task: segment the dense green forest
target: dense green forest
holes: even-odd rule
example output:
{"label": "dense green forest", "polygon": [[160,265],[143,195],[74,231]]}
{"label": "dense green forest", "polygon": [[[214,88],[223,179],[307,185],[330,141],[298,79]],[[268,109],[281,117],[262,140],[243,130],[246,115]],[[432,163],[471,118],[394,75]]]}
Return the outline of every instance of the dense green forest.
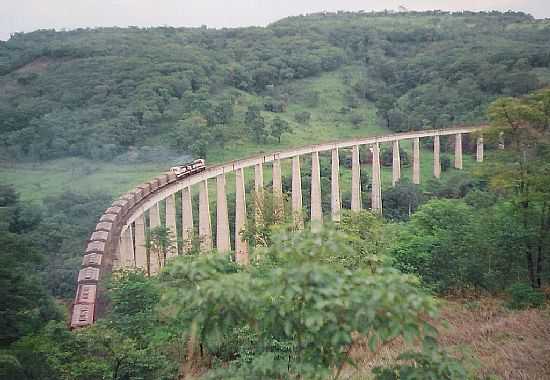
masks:
{"label": "dense green forest", "polygon": [[[5,379],[167,379],[182,378],[229,379],[361,378],[370,379],[441,379],[546,378],[549,374],[545,362],[548,318],[545,295],[550,277],[547,261],[550,245],[550,91],[545,90],[519,98],[499,98],[487,109],[494,131],[485,135],[489,141],[503,131],[509,149],[490,151],[487,162],[473,170],[448,176],[428,193],[405,181],[384,193],[384,219],[367,212],[346,215],[337,226],[326,225],[321,232],[297,231],[266,218],[261,230],[248,225],[245,235],[254,247],[252,265],[242,268],[218,253],[179,256],[154,279],[133,271],[116,273],[109,286],[111,309],[94,327],[68,332],[62,305],[53,301],[74,279],[55,268],[70,263],[70,247],[91,225],[108,199],[84,197],[70,193],[48,200],[40,211],[20,203],[13,188],[3,186],[0,199],[5,222],[0,231],[3,258],[1,295],[0,376]],[[452,334],[449,342],[446,324],[438,323],[442,311],[459,335],[468,332],[464,320],[452,320],[455,314],[470,316],[470,323],[479,327],[465,348]],[[467,295],[460,309],[450,309],[445,297]],[[363,360],[373,355],[391,355],[364,367]],[[266,216],[271,200],[265,199]]]}
{"label": "dense green forest", "polygon": [[[198,28],[107,28],[58,32],[46,30],[14,35],[9,41],[0,43],[0,140],[3,159],[47,159],[69,156],[110,159],[126,152],[129,148],[154,142],[197,155],[206,155],[208,149],[236,140],[250,140],[262,144],[291,131],[288,125],[307,123],[311,113],[307,110],[318,105],[319,91],[303,91],[293,85],[297,80],[314,77],[327,72],[338,72],[345,85],[344,101],[334,119],[345,117],[347,123],[360,124],[364,116],[355,110],[366,100],[376,105],[381,125],[396,131],[443,127],[454,124],[484,122],[486,105],[497,96],[515,96],[525,94],[550,82],[550,23],[521,13],[458,13],[434,12],[397,14],[340,12],[287,18],[263,28],[216,29]],[[304,110],[290,114],[286,109],[294,103],[304,104]],[[280,115],[276,122],[268,113]]]}
{"label": "dense green forest", "polygon": [[[220,29],[190,28],[104,28],[63,32],[43,31],[15,35],[0,47],[0,161],[9,163],[72,158],[69,164],[88,162],[74,172],[74,178],[92,175],[94,161],[125,162],[133,153],[156,155],[156,148],[222,161],[222,150],[241,155],[322,139],[484,122],[493,125],[485,134],[487,160],[472,166],[465,156],[465,171],[452,170],[443,139],[443,178],[430,181],[429,149],[423,150],[423,182],[415,186],[405,178],[393,188],[389,187],[390,150],[383,148],[383,218],[367,212],[345,215],[337,226],[326,222],[322,232],[297,231],[268,217],[260,227],[251,222],[244,232],[252,247],[250,267],[241,267],[219,253],[180,255],[154,279],[133,270],[120,272],[107,281],[110,308],[93,327],[69,332],[66,318],[85,241],[114,195],[140,180],[134,177],[101,192],[37,189],[45,194],[38,203],[21,200],[23,189],[0,182],[0,380],[193,379],[494,379],[550,377],[547,361],[550,264],[550,89],[550,23],[521,13],[358,13],[316,14],[285,19],[263,28]],[[325,216],[330,211],[330,162],[321,157],[321,183]],[[349,207],[349,152],[341,152],[343,207]],[[304,208],[307,212],[311,169],[307,161],[303,166]],[[368,208],[370,180],[367,169],[361,172],[364,208]],[[256,206],[250,196],[247,208],[252,222]],[[408,147],[403,147],[403,167],[409,166]],[[266,195],[264,215],[270,215],[271,200]],[[285,176],[283,191],[290,191],[290,178]],[[506,150],[497,149],[502,131]],[[107,166],[118,177],[130,176]],[[46,182],[48,174],[32,171]],[[112,186],[103,176],[100,185]],[[472,148],[465,138],[465,152]]]}

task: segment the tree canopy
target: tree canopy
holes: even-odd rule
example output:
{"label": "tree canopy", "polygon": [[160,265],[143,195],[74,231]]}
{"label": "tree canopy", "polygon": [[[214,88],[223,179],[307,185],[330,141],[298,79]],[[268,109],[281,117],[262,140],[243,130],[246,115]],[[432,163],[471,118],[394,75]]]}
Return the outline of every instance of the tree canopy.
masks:
{"label": "tree canopy", "polygon": [[[400,14],[338,12],[286,18],[263,28],[210,29],[206,28],[96,28],[59,32],[48,30],[16,34],[8,41],[0,44],[0,145],[6,157],[45,159],[66,156],[82,156],[99,159],[110,159],[136,145],[143,145],[152,137],[166,135],[175,130],[180,142],[176,146],[188,153],[203,156],[208,145],[234,139],[250,138],[255,141],[264,141],[265,128],[261,128],[261,114],[254,118],[252,136],[244,126],[245,110],[235,114],[232,106],[237,99],[249,95],[265,97],[261,112],[284,113],[292,96],[285,86],[297,80],[316,76],[324,72],[340,70],[347,84],[343,110],[356,108],[358,97],[376,103],[381,125],[396,131],[426,128],[439,128],[454,124],[485,121],[485,108],[495,97],[522,95],[547,83],[550,66],[548,47],[550,24],[521,13],[479,12],[412,12]],[[197,117],[206,120],[206,131],[190,132],[181,125],[194,125]],[[303,96],[306,108],[317,107],[319,94],[311,91]],[[363,116],[353,112],[349,122],[360,125]],[[305,110],[295,114],[300,123],[308,122]],[[346,76],[346,68],[354,68],[360,75]]]}

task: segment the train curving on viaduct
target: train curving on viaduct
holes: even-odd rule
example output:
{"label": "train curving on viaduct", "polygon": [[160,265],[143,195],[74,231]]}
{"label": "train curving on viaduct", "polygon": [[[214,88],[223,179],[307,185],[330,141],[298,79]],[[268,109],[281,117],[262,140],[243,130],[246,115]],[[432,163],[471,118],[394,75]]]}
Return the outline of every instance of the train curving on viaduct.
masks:
{"label": "train curving on viaduct", "polygon": [[[382,210],[380,144],[391,144],[393,152],[392,181],[394,185],[401,177],[399,146],[403,140],[412,140],[412,182],[420,184],[420,138],[433,138],[433,176],[438,179],[441,174],[440,147],[440,136],[449,136],[454,139],[454,168],[462,169],[463,154],[462,143],[463,135],[474,133],[477,138],[476,161],[483,162],[484,146],[480,131],[485,126],[476,126],[402,133],[318,144],[233,161],[209,167],[204,171],[179,179],[172,173],[163,174],[123,195],[104,212],[89,240],[78,276],[78,285],[71,316],[71,329],[91,325],[104,306],[101,290],[101,279],[117,268],[140,268],[154,275],[160,270],[158,260],[149,260],[146,245],[146,234],[147,230],[164,224],[184,245],[182,252],[189,251],[194,228],[193,223],[192,186],[198,187],[199,199],[198,231],[201,250],[208,251],[215,248],[220,252],[231,251],[231,241],[226,190],[225,173],[235,173],[235,233],[233,237],[236,263],[248,264],[248,250],[247,243],[240,234],[246,223],[245,171],[249,168],[254,168],[254,187],[256,194],[261,194],[263,187],[263,164],[272,165],[272,181],[274,212],[283,212],[283,200],[281,160],[291,160],[292,176],[291,205],[294,223],[299,228],[303,228],[300,158],[307,155],[311,156],[311,228],[317,228],[323,221],[319,156],[321,152],[331,152],[331,219],[336,222],[340,221],[341,199],[340,194],[339,149],[352,149],[351,211],[361,210],[360,146],[370,146],[372,154],[372,182],[371,208],[373,212],[381,214]],[[208,187],[208,180],[216,179],[216,247],[213,247],[213,236]],[[176,194],[181,197],[181,223],[176,222]],[[162,222],[159,204],[163,200],[165,204],[164,220]],[[178,255],[175,249],[169,256]],[[177,225],[182,225],[178,232]]]}

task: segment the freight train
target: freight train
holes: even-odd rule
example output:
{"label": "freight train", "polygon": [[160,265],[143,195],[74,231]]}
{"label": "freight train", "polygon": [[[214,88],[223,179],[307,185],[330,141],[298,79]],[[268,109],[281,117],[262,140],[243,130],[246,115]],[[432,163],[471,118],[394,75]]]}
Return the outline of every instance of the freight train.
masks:
{"label": "freight train", "polygon": [[[148,182],[142,184],[119,198],[104,212],[99,221],[87,244],[86,251],[82,263],[82,267],[78,275],[76,296],[72,308],[70,327],[74,329],[91,325],[95,321],[98,303],[98,284],[106,263],[104,257],[106,251],[111,250],[119,243],[113,240],[120,234],[120,230],[123,225],[124,219],[132,208],[152,193],[176,181],[206,170],[205,159],[198,159],[188,163],[171,167],[168,172]],[[108,252],[113,255],[113,251]]]}

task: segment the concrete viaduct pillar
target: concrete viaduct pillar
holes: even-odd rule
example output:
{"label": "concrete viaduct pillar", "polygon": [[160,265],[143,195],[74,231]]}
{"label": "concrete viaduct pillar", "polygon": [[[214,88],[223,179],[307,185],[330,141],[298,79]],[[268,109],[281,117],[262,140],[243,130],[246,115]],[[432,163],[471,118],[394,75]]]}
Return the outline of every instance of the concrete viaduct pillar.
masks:
{"label": "concrete viaduct pillar", "polygon": [[[215,169],[213,174],[197,178],[181,188],[181,200],[183,253],[191,252],[194,231],[191,186],[198,186],[199,196],[199,225],[200,251],[209,251],[213,248],[211,220],[207,179],[216,177],[217,200],[216,205],[216,248],[223,253],[231,251],[231,242],[225,172],[235,170],[234,163],[232,168]],[[166,206],[166,218],[165,223],[176,248],[167,253],[167,257],[177,256],[178,250],[175,192],[161,200],[154,198],[156,203],[148,203],[150,208],[140,215],[136,215],[132,224],[125,228],[119,237],[119,258],[122,267],[136,267],[144,269],[150,274],[157,274],[163,264],[163,258],[157,258],[156,252],[147,252],[146,231],[161,226],[160,203],[164,201]],[[235,244],[235,259],[239,264],[249,264],[249,248],[246,240],[242,238],[241,233],[247,225],[245,182],[245,166],[237,166],[236,175]],[[321,174],[319,151],[311,150],[311,211],[310,218],[312,231],[318,231],[323,222]],[[392,183],[393,187],[401,178],[400,139],[412,139],[412,181],[416,184],[420,184],[420,137],[405,136],[382,140],[392,142]],[[285,157],[291,157],[292,169],[292,210],[295,229],[303,229],[304,225],[302,183],[300,163],[300,154],[291,156],[285,153]],[[383,210],[380,153],[379,141],[374,139],[369,142],[363,141],[362,144],[371,144],[372,158],[372,183],[371,208],[374,213],[381,214]],[[341,198],[339,178],[339,149],[335,146],[323,147],[320,151],[331,151],[331,219],[337,223],[341,219]],[[348,145],[352,150],[352,167],[351,210],[357,212],[362,209],[361,194],[360,144],[356,143]],[[270,157],[266,156],[254,161],[255,219],[257,225],[265,221],[262,205],[265,201],[263,165]],[[283,222],[284,205],[281,162],[277,155],[273,159],[273,213],[276,222]],[[433,174],[437,178],[441,177],[440,144],[440,131],[435,131],[431,134],[422,137],[433,136],[434,155]],[[462,134],[468,132],[460,130],[451,133],[456,137],[454,167],[461,169],[463,156],[462,147]],[[477,139],[476,161],[481,162],[484,158],[484,150],[483,137]],[[146,225],[149,218],[149,228]]]}
{"label": "concrete viaduct pillar", "polygon": [[484,158],[484,142],[483,137],[479,137],[477,140],[476,159],[477,162],[483,162]]}
{"label": "concrete viaduct pillar", "polygon": [[292,209],[294,225],[296,229],[303,229],[304,225],[302,205],[302,195],[301,180],[300,159],[299,155],[292,158]]}
{"label": "concrete viaduct pillar", "polygon": [[135,223],[135,253],[136,267],[143,269],[147,273],[149,273],[149,269],[147,263],[146,241],[145,238],[145,215],[141,214],[136,218]]}
{"label": "concrete viaduct pillar", "polygon": [[340,216],[341,212],[340,186],[339,181],[339,155],[338,148],[334,148],[331,153],[332,157],[331,164],[331,207],[332,221],[336,222],[340,222],[341,218]]}
{"label": "concrete viaduct pillar", "polygon": [[199,229],[200,247],[201,251],[206,252],[212,250],[212,234],[210,214],[209,200],[208,193],[208,184],[206,179],[199,184]]}
{"label": "concrete viaduct pillar", "polygon": [[414,138],[413,141],[413,169],[412,182],[415,184],[420,184],[420,147],[419,138]]}
{"label": "concrete viaduct pillar", "polygon": [[248,247],[247,241],[243,238],[241,233],[246,225],[246,207],[245,190],[244,169],[241,168],[236,170],[236,195],[235,228],[235,260],[238,264],[245,265],[249,264]]}
{"label": "concrete viaduct pillar", "polygon": [[186,187],[182,189],[181,198],[182,196],[182,230],[183,254],[188,253],[192,250],[193,230],[193,222],[192,199],[192,195],[190,187]]}
{"label": "concrete viaduct pillar", "polygon": [[255,209],[255,219],[256,225],[261,225],[263,222],[263,217],[262,213],[264,212],[263,201],[264,201],[263,192],[264,183],[263,172],[263,167],[262,163],[260,163],[255,165],[255,175],[254,180],[255,188],[254,186],[255,192],[255,197],[254,201]]}
{"label": "concrete viaduct pillar", "polygon": [[172,247],[167,254],[167,259],[178,255],[178,250],[177,232],[176,215],[176,209],[175,194],[170,194],[166,199],[166,226],[169,231],[169,235],[171,239],[172,243]]}
{"label": "concrete viaduct pillar", "polygon": [[505,137],[504,132],[501,131],[499,134],[498,141],[498,148],[502,150],[505,149]]}
{"label": "concrete viaduct pillar", "polygon": [[[153,229],[161,226],[160,214],[160,210],[159,203],[157,203],[149,209],[149,223],[150,231]],[[150,274],[155,274],[159,272],[160,268],[158,252],[152,252],[149,248],[149,268]]]}
{"label": "concrete viaduct pillar", "polygon": [[319,231],[322,224],[322,209],[321,190],[320,173],[319,152],[312,152],[311,187],[311,227],[312,231]]}
{"label": "concrete viaduct pillar", "polygon": [[455,150],[454,161],[454,165],[456,169],[463,169],[462,147],[462,135],[463,134],[459,133],[455,135]]}
{"label": "concrete viaduct pillar", "polygon": [[360,168],[359,145],[352,146],[352,183],[351,206],[351,210],[354,212],[359,212],[361,209],[361,185],[360,172]]}
{"label": "concrete viaduct pillar", "polygon": [[275,159],[273,162],[272,173],[273,181],[272,179],[273,197],[273,213],[274,221],[279,222],[283,222],[284,218],[284,204],[282,188],[282,183],[281,164],[279,159]]}
{"label": "concrete viaduct pillar", "polygon": [[121,233],[119,246],[120,254],[120,264],[122,268],[129,267],[135,267],[134,243],[133,239],[132,226],[130,225]]}
{"label": "concrete viaduct pillar", "polygon": [[439,135],[435,135],[433,139],[433,145],[434,153],[433,151],[434,158],[434,162],[433,173],[434,177],[439,179],[441,175],[441,171],[440,150],[440,137]]}
{"label": "concrete viaduct pillar", "polygon": [[159,227],[161,225],[160,214],[160,210],[159,203],[157,203],[149,209],[149,224],[151,229]]}
{"label": "concrete viaduct pillar", "polygon": [[401,166],[400,157],[399,146],[399,142],[400,141],[397,140],[393,141],[393,147],[392,151],[393,155],[392,166],[392,186],[394,186],[395,188],[396,183],[400,181],[401,175]]}
{"label": "concrete viaduct pillar", "polygon": [[382,207],[381,184],[381,178],[380,155],[380,151],[378,143],[374,143],[372,150],[373,155],[372,164],[372,184],[371,207],[373,212],[380,215],[382,214]]}
{"label": "concrete viaduct pillar", "polygon": [[217,208],[216,215],[217,219],[216,228],[216,248],[221,253],[225,253],[231,251],[230,234],[227,203],[226,186],[225,174],[221,173],[216,177],[217,187],[217,202],[216,204]]}

